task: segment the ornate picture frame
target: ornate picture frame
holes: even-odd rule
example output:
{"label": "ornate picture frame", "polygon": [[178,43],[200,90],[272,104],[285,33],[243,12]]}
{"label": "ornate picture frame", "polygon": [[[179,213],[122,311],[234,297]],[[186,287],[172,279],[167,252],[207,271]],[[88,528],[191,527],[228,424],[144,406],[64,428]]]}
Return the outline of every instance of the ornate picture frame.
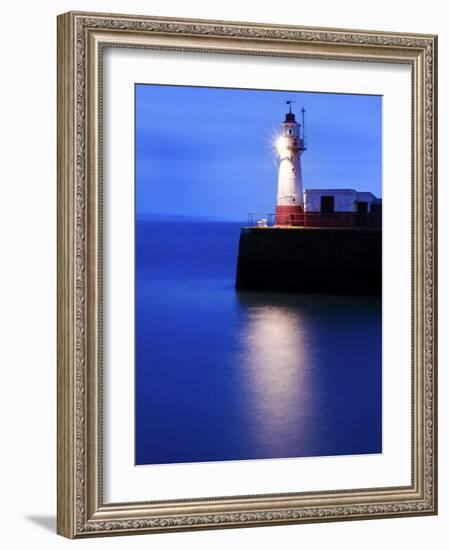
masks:
{"label": "ornate picture frame", "polygon": [[[437,36],[429,35],[332,29],[123,15],[71,12],[58,16],[58,473],[58,534],[71,538],[97,536],[393,517],[437,514],[437,225]],[[102,58],[105,48],[124,48],[263,56],[401,64],[409,65],[412,76],[412,183],[412,234],[411,389],[411,484],[405,486],[316,491],[300,493],[265,494],[154,501],[150,493],[146,502],[106,503],[103,497],[103,287],[103,254]]]}

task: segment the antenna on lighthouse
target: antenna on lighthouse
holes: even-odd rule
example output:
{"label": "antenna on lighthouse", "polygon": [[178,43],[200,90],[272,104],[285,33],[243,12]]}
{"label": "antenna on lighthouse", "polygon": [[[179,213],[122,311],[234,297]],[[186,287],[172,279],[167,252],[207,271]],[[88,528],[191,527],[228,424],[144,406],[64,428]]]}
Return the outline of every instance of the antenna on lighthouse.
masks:
{"label": "antenna on lighthouse", "polygon": [[302,116],[302,126],[303,140],[305,140],[305,109],[304,106],[301,110]]}
{"label": "antenna on lighthouse", "polygon": [[291,106],[293,102],[294,104],[294,100],[290,99],[286,101],[286,104],[289,105],[289,114],[293,113],[292,112],[292,108]]}

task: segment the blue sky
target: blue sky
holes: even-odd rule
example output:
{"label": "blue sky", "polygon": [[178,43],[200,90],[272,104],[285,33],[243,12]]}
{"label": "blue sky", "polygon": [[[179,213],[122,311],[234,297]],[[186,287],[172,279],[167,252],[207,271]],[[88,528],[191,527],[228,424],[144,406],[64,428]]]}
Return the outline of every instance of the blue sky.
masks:
{"label": "blue sky", "polygon": [[136,93],[136,212],[138,219],[154,216],[165,218],[182,216],[245,221],[249,212],[272,213],[275,209],[277,182],[277,161],[273,143],[287,110],[286,100],[294,99],[293,110],[300,122],[300,108],[306,108],[306,134],[308,149],[302,156],[303,188],[352,188],[381,196],[382,152],[381,138],[382,98],[378,96],[279,91],[226,89],[138,84],[135,89]]}

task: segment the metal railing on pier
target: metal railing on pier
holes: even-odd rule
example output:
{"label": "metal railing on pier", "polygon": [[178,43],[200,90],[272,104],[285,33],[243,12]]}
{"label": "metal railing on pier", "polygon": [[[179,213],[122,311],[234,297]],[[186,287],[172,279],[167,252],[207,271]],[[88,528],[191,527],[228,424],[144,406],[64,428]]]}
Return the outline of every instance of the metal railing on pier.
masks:
{"label": "metal railing on pier", "polygon": [[305,212],[297,214],[254,213],[248,213],[248,226],[251,227],[345,227],[381,227],[382,220],[381,213],[377,212],[373,213],[343,212],[326,213],[318,212]]}

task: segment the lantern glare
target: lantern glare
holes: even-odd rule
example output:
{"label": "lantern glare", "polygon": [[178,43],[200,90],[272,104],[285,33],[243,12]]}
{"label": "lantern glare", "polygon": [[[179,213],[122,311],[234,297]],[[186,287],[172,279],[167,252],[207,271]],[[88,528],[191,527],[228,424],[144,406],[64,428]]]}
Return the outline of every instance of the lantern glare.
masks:
{"label": "lantern glare", "polygon": [[285,156],[288,152],[288,143],[287,139],[283,136],[281,136],[276,139],[275,144],[276,151],[277,151],[280,157],[281,157]]}

